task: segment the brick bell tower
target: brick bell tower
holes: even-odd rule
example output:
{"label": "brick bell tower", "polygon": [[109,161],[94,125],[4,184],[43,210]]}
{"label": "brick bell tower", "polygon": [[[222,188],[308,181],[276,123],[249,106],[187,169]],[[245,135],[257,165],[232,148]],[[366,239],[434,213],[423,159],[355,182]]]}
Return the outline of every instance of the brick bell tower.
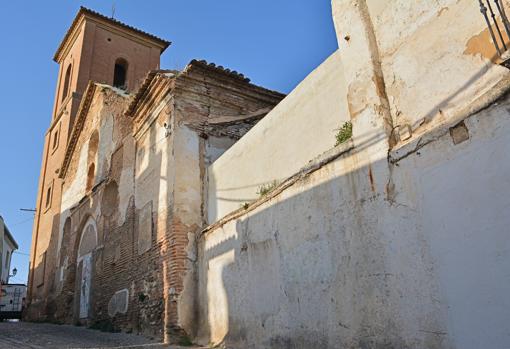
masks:
{"label": "brick bell tower", "polygon": [[141,81],[150,70],[159,69],[161,54],[171,43],[88,9],[81,7],[55,54],[54,61],[59,64],[59,70],[53,110],[50,126],[45,135],[41,173],[39,183],[30,259],[30,271],[28,285],[28,310],[26,315],[28,319],[45,319],[51,316],[51,301],[56,269],[57,244],[59,227],[62,182],[58,177],[68,141],[83,94],[89,81],[104,83],[128,91],[135,91]]}

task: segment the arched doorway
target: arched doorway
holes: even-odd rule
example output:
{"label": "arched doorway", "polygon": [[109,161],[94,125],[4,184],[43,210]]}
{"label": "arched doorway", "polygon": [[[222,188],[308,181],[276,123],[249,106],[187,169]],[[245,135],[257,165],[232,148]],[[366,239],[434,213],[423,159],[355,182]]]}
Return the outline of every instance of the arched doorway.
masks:
{"label": "arched doorway", "polygon": [[79,268],[81,262],[80,288],[79,319],[85,319],[89,317],[90,309],[90,293],[92,278],[92,263],[93,253],[97,245],[97,228],[94,219],[89,218],[83,228],[77,255],[77,264]]}

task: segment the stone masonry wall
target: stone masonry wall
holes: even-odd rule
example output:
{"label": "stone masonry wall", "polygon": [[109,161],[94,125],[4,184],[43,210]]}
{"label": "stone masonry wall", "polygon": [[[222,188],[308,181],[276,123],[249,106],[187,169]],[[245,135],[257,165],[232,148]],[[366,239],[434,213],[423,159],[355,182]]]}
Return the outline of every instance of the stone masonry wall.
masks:
{"label": "stone masonry wall", "polygon": [[[135,119],[136,159],[135,186],[135,200],[137,212],[146,210],[153,220],[153,243],[142,244],[146,247],[139,253],[141,259],[154,258],[155,264],[151,271],[146,270],[145,263],[138,262],[140,269],[139,277],[143,280],[144,274],[154,275],[152,283],[144,282],[143,287],[147,302],[158,307],[150,310],[148,314],[160,314],[162,334],[167,342],[175,341],[184,331],[192,337],[196,332],[196,308],[194,263],[196,259],[195,236],[203,224],[203,180],[206,162],[222,153],[266,114],[244,121],[243,116],[252,112],[273,106],[282,96],[232,79],[216,72],[190,69],[178,75],[163,73],[155,78],[153,90],[148,92],[147,101],[139,108],[145,111]],[[210,120],[225,116],[230,121],[211,126]],[[151,236],[144,232],[150,225],[140,224],[137,228],[139,235]],[[161,88],[169,88],[167,92],[162,93]],[[157,93],[157,99],[150,93]],[[142,214],[138,213],[138,223]],[[157,299],[161,300],[159,304],[155,303]],[[213,144],[208,140],[213,137]]]}

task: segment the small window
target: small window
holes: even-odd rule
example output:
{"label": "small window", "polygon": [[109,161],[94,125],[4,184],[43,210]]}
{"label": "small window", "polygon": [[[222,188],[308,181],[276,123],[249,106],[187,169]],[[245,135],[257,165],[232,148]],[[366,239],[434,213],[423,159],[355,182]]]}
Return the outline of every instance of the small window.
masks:
{"label": "small window", "polygon": [[87,177],[86,190],[87,192],[91,190],[94,184],[95,176],[95,165],[93,162],[89,167]]}
{"label": "small window", "polygon": [[118,59],[115,63],[114,71],[114,75],[113,86],[118,88],[125,89],[127,88],[126,84],[127,78],[128,64],[126,60],[122,59]]}
{"label": "small window", "polygon": [[47,188],[46,194],[45,207],[48,208],[51,206],[52,192],[52,185],[48,185],[50,186]]}
{"label": "small window", "polygon": [[39,256],[39,262],[35,267],[35,273],[34,271],[35,277],[35,283],[36,287],[40,287],[44,285],[45,274],[46,260],[46,252],[45,252]]}
{"label": "small window", "polygon": [[52,149],[54,150],[58,147],[59,139],[59,127],[55,129],[53,136],[52,145]]}
{"label": "small window", "polygon": [[64,85],[62,95],[62,101],[68,96],[69,92],[71,76],[71,72],[72,68],[71,64],[69,64],[65,76]]}
{"label": "small window", "polygon": [[8,269],[9,265],[9,261],[10,253],[11,252],[7,251],[6,256],[5,264],[7,267]]}

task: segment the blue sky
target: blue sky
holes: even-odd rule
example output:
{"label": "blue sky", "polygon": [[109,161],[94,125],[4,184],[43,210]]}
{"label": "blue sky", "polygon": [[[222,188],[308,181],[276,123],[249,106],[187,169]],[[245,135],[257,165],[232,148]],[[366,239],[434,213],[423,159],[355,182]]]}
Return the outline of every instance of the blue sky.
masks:
{"label": "blue sky", "polygon": [[0,56],[0,212],[20,246],[19,254],[14,255],[13,264],[20,272],[11,282],[26,282],[28,270],[28,254],[30,249],[33,214],[21,212],[19,208],[34,208],[43,146],[43,138],[50,121],[58,68],[51,58],[81,5],[110,16],[115,2],[115,18],[173,42],[172,46],[162,55],[161,68],[181,69],[193,58],[204,59],[241,72],[258,84],[271,89],[288,92],[337,48],[331,15],[330,0],[141,0],[47,1],[34,0],[29,1],[0,1],[0,32],[2,36],[2,48]]}

